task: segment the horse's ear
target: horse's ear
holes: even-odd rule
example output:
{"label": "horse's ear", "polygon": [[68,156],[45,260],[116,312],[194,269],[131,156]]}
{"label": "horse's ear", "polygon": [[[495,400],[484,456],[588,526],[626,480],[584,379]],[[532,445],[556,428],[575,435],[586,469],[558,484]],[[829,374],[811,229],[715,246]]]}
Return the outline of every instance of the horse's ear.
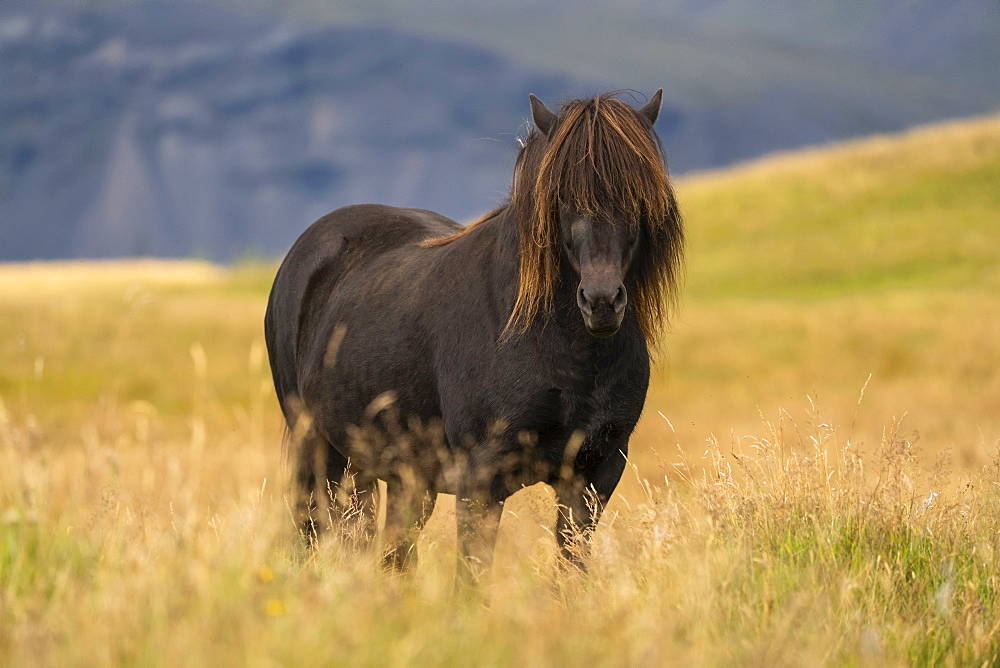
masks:
{"label": "horse's ear", "polygon": [[639,113],[646,117],[652,126],[657,119],[660,111],[662,100],[662,88],[657,90],[657,91],[646,105],[641,109]]}
{"label": "horse's ear", "polygon": [[530,103],[533,121],[541,132],[548,137],[555,123],[556,117],[545,105],[542,101],[538,99],[535,95],[529,94]]}

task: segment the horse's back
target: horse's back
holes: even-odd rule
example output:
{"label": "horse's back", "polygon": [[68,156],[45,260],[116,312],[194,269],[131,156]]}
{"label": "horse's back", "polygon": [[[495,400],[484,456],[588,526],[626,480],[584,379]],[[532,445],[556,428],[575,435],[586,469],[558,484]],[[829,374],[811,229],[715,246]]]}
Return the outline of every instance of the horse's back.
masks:
{"label": "horse's back", "polygon": [[269,297],[265,319],[265,337],[278,396],[287,418],[293,419],[286,399],[298,393],[296,371],[299,348],[304,336],[309,334],[322,316],[322,307],[327,297],[346,274],[370,260],[400,246],[414,245],[427,238],[452,234],[462,228],[457,223],[437,213],[420,209],[402,208],[373,204],[350,206],[335,210],[313,223],[295,242],[279,268]]}

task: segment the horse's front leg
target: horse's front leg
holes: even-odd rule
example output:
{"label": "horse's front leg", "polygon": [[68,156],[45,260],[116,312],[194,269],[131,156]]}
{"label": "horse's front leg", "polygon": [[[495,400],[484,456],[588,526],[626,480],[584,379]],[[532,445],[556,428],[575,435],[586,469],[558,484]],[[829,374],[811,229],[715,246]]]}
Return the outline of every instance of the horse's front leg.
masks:
{"label": "horse's front leg", "polygon": [[626,464],[627,446],[626,442],[619,447],[613,448],[609,456],[588,471],[576,472],[553,483],[558,508],[556,534],[558,544],[563,556],[581,569],[585,569],[585,561],[589,555],[590,541],[606,505],[620,480]]}
{"label": "horse's front leg", "polygon": [[460,483],[456,503],[456,518],[459,552],[458,574],[460,579],[467,583],[474,584],[479,582],[492,565],[495,545],[504,502],[509,494],[501,476],[497,474],[486,482],[481,481],[481,474],[478,481],[473,475]]}

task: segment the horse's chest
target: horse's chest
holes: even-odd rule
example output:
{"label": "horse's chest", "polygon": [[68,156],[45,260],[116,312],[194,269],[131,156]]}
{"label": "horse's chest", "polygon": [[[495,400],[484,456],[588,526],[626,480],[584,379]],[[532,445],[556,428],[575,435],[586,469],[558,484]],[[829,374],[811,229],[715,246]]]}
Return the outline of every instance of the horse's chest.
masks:
{"label": "horse's chest", "polygon": [[638,416],[645,395],[646,383],[644,378],[630,377],[622,365],[609,364],[605,365],[595,364],[586,367],[567,365],[558,370],[554,377],[554,384],[557,389],[560,420],[568,431],[581,431],[588,437],[600,437],[600,432],[626,429],[630,431]]}
{"label": "horse's chest", "polygon": [[608,412],[610,408],[609,403],[610,393],[608,389],[606,379],[602,379],[591,373],[578,373],[561,373],[556,377],[554,385],[558,388],[559,406],[562,421],[569,425],[581,426],[581,423],[598,414],[602,415]]}
{"label": "horse's chest", "polygon": [[613,379],[578,374],[561,374],[554,385],[541,394],[535,408],[542,408],[534,414],[537,420],[529,429],[538,435],[539,454],[557,468],[564,460],[566,447],[577,438],[582,437],[577,443],[574,457],[579,467],[587,468],[603,460],[613,451],[621,448],[622,439],[628,439],[639,414],[633,407],[642,405],[636,389]]}

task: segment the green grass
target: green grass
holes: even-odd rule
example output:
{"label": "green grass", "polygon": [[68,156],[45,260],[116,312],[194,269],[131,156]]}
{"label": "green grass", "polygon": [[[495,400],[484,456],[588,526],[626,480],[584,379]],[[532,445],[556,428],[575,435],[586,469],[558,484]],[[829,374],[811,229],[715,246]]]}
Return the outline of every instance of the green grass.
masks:
{"label": "green grass", "polygon": [[631,449],[632,464],[595,538],[590,574],[565,569],[554,552],[552,494],[541,485],[513,496],[502,524],[495,570],[481,592],[454,591],[454,501],[444,496],[420,539],[415,573],[384,573],[376,556],[335,537],[309,555],[296,542],[286,498],[288,471],[281,456],[281,427],[262,344],[262,312],[275,265],[249,262],[225,270],[202,263],[133,262],[0,267],[0,613],[0,665],[596,665],[977,665],[1000,663],[1000,491],[1000,193],[1000,119],[994,118],[776,158],[678,183],[690,235],[688,284]]}

